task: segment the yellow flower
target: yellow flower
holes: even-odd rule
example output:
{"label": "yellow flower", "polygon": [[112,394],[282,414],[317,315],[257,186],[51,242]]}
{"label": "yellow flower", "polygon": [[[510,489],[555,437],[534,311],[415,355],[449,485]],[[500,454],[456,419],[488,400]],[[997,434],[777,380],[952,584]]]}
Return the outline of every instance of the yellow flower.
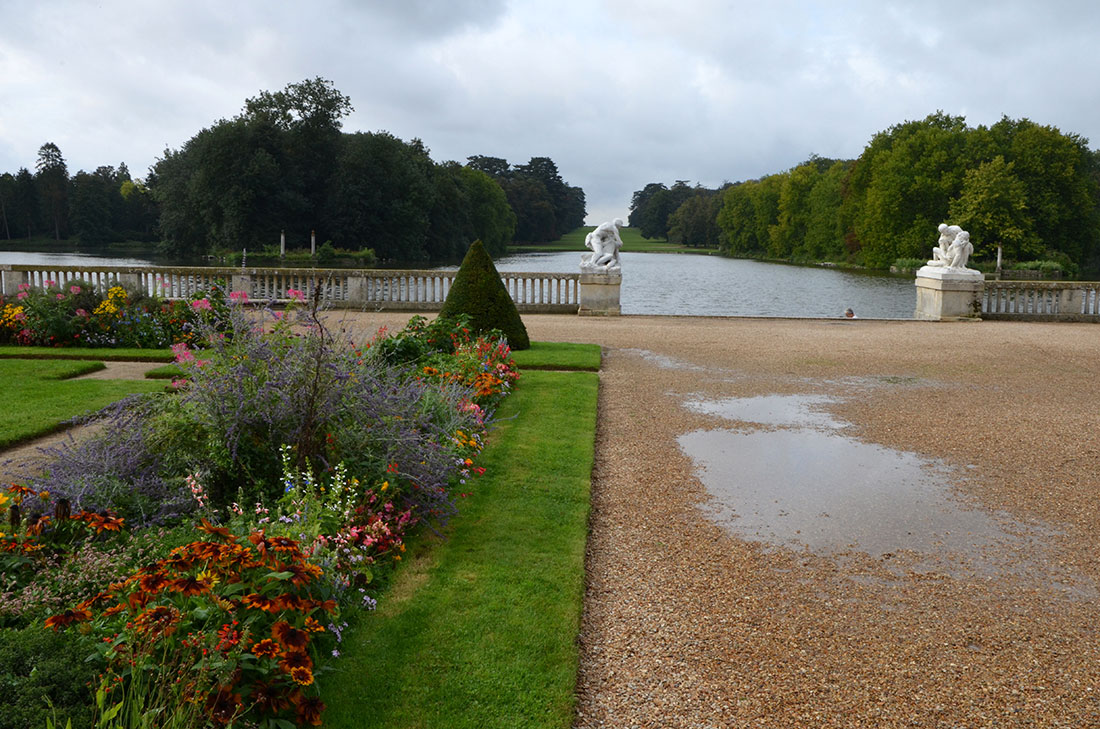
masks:
{"label": "yellow flower", "polygon": [[381,491],[385,491],[389,486],[389,485],[388,481],[384,481],[381,487]]}

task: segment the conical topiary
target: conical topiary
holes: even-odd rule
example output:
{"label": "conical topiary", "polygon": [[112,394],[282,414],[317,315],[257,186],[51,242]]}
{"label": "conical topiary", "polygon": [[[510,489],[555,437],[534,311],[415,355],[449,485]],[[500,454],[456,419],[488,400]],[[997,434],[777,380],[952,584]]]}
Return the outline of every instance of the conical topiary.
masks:
{"label": "conical topiary", "polygon": [[469,248],[457,273],[439,316],[452,317],[464,314],[470,317],[470,325],[473,331],[480,333],[496,328],[504,333],[511,348],[515,350],[529,349],[530,345],[528,334],[520,316],[491,259],[480,240],[476,240]]}

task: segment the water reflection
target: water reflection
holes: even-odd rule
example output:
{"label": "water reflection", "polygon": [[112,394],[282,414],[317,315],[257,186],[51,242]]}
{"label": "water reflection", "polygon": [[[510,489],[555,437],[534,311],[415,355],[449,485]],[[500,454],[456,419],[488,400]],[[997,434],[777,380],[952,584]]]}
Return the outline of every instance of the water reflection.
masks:
{"label": "water reflection", "polygon": [[939,571],[956,576],[975,574],[998,576],[1027,574],[1055,586],[1064,578],[1042,564],[1045,537],[1051,532],[963,502],[951,487],[952,472],[944,465],[921,456],[863,442],[842,433],[845,424],[821,409],[834,399],[814,395],[756,397],[685,401],[685,408],[742,423],[747,429],[698,430],[678,437],[680,448],[694,461],[700,479],[713,499],[705,506],[709,516],[741,538],[827,555],[855,551],[886,560],[900,553],[919,553],[905,568]]}

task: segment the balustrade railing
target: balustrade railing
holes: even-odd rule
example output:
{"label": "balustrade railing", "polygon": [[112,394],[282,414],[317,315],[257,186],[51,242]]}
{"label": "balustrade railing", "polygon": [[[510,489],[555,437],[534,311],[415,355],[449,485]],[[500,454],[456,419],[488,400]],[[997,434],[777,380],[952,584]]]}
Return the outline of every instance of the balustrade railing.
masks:
{"label": "balustrade railing", "polygon": [[[0,268],[0,293],[13,296],[21,283],[42,287],[51,281],[62,286],[79,279],[103,290],[115,285],[168,298],[188,298],[218,282],[224,282],[231,291],[245,291],[251,301],[285,302],[294,297],[289,291],[300,291],[309,299],[319,290],[322,301],[333,307],[407,311],[431,311],[441,309],[456,275],[457,271],[401,270],[176,267],[126,267],[5,265]],[[545,273],[501,273],[502,281],[520,311],[536,313],[577,313],[579,306],[579,274]]]}
{"label": "balustrade railing", "polygon": [[986,280],[981,297],[981,317],[987,319],[1023,319],[1053,321],[1100,321],[1100,282],[1038,281],[996,281]]}

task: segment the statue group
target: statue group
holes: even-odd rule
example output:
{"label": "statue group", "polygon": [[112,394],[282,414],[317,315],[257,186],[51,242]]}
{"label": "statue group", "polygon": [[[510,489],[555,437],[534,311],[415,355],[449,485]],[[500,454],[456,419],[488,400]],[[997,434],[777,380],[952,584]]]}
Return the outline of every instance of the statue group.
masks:
{"label": "statue group", "polygon": [[970,234],[959,226],[942,223],[938,227],[940,235],[937,245],[932,249],[932,260],[927,261],[927,266],[952,270],[969,271],[974,270],[967,268],[968,259],[973,252],[973,246],[970,240]]}
{"label": "statue group", "polygon": [[601,223],[585,237],[585,246],[590,249],[591,253],[582,254],[581,265],[582,271],[594,271],[604,272],[621,270],[621,262],[618,253],[624,244],[617,230],[625,225],[623,220],[618,218],[613,221]]}

